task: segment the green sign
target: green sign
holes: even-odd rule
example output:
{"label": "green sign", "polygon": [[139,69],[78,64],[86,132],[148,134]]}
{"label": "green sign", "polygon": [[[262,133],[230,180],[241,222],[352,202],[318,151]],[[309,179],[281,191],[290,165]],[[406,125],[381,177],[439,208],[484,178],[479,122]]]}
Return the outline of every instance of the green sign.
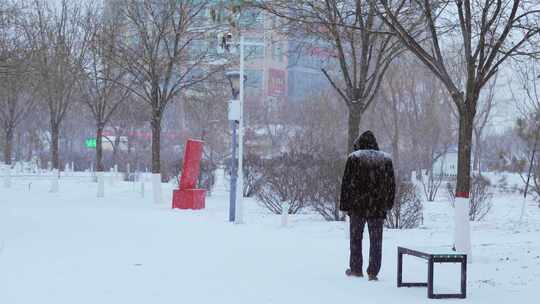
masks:
{"label": "green sign", "polygon": [[85,143],[86,147],[87,148],[91,149],[95,149],[97,145],[96,143],[96,139],[94,138],[88,138],[90,139],[86,139]]}

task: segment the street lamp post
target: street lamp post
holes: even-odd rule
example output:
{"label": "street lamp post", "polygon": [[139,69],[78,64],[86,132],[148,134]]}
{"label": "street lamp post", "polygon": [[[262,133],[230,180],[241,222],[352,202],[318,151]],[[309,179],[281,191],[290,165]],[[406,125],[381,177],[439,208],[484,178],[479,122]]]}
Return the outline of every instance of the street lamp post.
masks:
{"label": "street lamp post", "polygon": [[[244,37],[240,36],[238,47],[240,54],[240,68],[239,72],[228,72],[226,75],[230,82],[233,93],[233,99],[229,104],[229,120],[231,120],[233,125],[233,131],[232,150],[233,154],[232,161],[231,170],[230,209],[229,220],[239,224],[243,222],[243,148],[244,126],[244,84],[246,79],[245,72],[244,46],[264,46],[264,42],[245,42]],[[222,46],[225,50],[230,51],[230,39],[232,39],[232,34],[228,33],[225,37]],[[238,144],[238,167],[236,167],[236,145]],[[238,133],[238,143],[236,141],[236,133]],[[236,124],[238,124],[238,132],[237,131]]]}
{"label": "street lamp post", "polygon": [[229,101],[228,114],[228,118],[231,123],[232,131],[232,139],[231,141],[232,145],[231,168],[230,191],[229,221],[234,223],[236,216],[236,200],[237,190],[236,192],[238,172],[236,168],[237,156],[237,126],[240,120],[240,102],[238,98],[240,87],[240,73],[237,71],[231,71],[226,73],[226,76],[230,83],[232,94],[232,100]]}
{"label": "street lamp post", "polygon": [[243,147],[244,125],[244,84],[245,80],[244,65],[244,37],[240,35],[240,42],[239,46],[240,50],[240,85],[239,89],[240,107],[239,133],[238,136],[239,146],[238,169],[238,187],[236,188],[237,196],[237,216],[235,220],[235,223],[239,224],[243,223]]}

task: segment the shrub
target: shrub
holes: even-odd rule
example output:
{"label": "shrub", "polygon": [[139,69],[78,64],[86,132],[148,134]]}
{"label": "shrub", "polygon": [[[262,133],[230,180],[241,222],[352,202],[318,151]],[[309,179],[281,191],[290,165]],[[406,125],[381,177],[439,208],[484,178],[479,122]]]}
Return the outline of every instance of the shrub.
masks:
{"label": "shrub", "polygon": [[[262,184],[262,179],[263,161],[261,157],[252,153],[244,154],[243,163],[243,174],[244,179],[243,184],[243,193],[244,197],[252,197],[256,195],[259,191]],[[227,177],[230,178],[231,174],[231,158],[224,159],[225,169],[227,173]]]}
{"label": "shrub", "polygon": [[392,229],[409,229],[418,227],[423,221],[423,208],[422,203],[419,197],[417,188],[412,182],[402,181],[398,186],[396,190],[396,195],[394,207],[388,212],[385,222],[385,227]]}
{"label": "shrub", "polygon": [[[471,179],[471,187],[469,209],[469,220],[474,221],[480,221],[488,215],[491,210],[492,206],[492,199],[493,195],[491,191],[490,192],[491,185],[490,181],[486,178],[480,175],[474,175]],[[454,208],[455,204],[455,180],[447,183],[447,190],[450,202]]]}
{"label": "shrub", "polygon": [[215,173],[217,169],[217,165],[214,163],[208,160],[202,160],[200,166],[200,173],[198,181],[198,187],[201,189],[206,189],[207,191],[211,191],[214,185],[216,180]]}
{"label": "shrub", "polygon": [[313,162],[311,181],[309,184],[310,192],[310,201],[311,207],[323,217],[326,221],[333,221],[344,220],[344,216],[339,212],[339,207],[341,184],[345,163],[345,159],[334,159],[330,160],[317,160]]}
{"label": "shrub", "polygon": [[293,214],[297,213],[307,205],[309,201],[310,191],[309,184],[310,174],[313,170],[310,166],[312,156],[303,154],[286,154],[271,160],[265,160],[261,168],[262,183],[256,195],[259,200],[267,209],[276,214],[281,214],[281,207],[284,202],[289,203],[289,214]]}
{"label": "shrub", "polygon": [[434,201],[441,185],[443,180],[443,176],[442,174],[434,175],[433,170],[429,170],[427,174],[427,181],[424,179],[426,179],[423,175],[423,174],[420,175],[420,179],[426,199],[427,201],[432,202]]}

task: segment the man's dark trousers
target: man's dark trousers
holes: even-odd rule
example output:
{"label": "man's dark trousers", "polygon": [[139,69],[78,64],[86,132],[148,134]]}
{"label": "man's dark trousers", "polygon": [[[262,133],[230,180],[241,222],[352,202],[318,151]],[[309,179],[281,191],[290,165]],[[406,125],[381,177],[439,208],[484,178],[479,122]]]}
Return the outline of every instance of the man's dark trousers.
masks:
{"label": "man's dark trousers", "polygon": [[370,240],[369,263],[367,274],[377,276],[381,268],[382,252],[383,227],[384,219],[380,218],[368,218],[351,213],[350,216],[350,269],[356,273],[363,273],[362,268],[363,264],[362,243],[364,228],[367,222]]}

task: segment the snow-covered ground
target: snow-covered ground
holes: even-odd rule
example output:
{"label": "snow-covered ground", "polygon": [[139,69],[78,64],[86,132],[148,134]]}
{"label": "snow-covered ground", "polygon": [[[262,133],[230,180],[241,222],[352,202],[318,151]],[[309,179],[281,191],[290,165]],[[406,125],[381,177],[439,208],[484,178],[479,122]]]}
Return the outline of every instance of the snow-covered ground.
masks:
{"label": "snow-covered ground", "polygon": [[[369,282],[365,279],[349,278],[343,274],[348,264],[348,242],[344,223],[329,223],[312,214],[295,215],[287,228],[280,227],[280,218],[267,212],[251,200],[246,200],[245,225],[228,224],[228,194],[224,191],[216,191],[209,197],[204,212],[170,210],[171,185],[164,185],[164,205],[152,205],[150,192],[142,199],[131,183],[119,183],[115,189],[107,188],[105,200],[95,198],[97,185],[86,180],[62,179],[60,193],[48,193],[49,182],[37,179],[27,182],[14,179],[12,189],[0,188],[0,303],[100,304],[113,303],[417,303],[448,301],[468,303],[534,303],[540,286],[540,211],[531,200],[524,225],[517,225],[522,199],[516,195],[496,195],[492,213],[482,222],[473,224],[473,261],[468,267],[468,298],[464,300],[427,300],[425,288],[396,288],[396,248],[399,244],[413,247],[444,246],[452,243],[452,209],[444,198],[437,202],[425,204],[425,223],[419,229],[396,231],[385,230],[383,265],[379,282]],[[436,291],[459,291],[459,265],[435,265]],[[404,280],[426,280],[426,263],[411,257],[405,257]]]}

